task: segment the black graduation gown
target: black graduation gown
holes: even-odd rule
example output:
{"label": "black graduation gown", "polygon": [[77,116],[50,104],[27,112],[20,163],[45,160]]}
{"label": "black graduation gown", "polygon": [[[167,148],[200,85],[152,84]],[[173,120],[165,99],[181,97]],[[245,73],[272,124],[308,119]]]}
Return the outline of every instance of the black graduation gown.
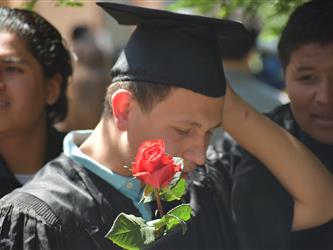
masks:
{"label": "black graduation gown", "polygon": [[[243,154],[241,162],[231,167],[233,178],[232,205],[240,248],[257,250],[264,249],[279,249],[283,250],[292,249],[310,249],[314,250],[333,249],[333,221],[322,226],[307,230],[291,233],[292,220],[293,214],[293,201],[291,197],[270,172],[259,161],[249,154],[238,147],[234,145],[234,152]],[[301,131],[292,115],[289,105],[283,105],[269,114],[270,118],[290,132],[312,151],[332,172],[333,164],[333,145],[324,145],[314,140]]]}
{"label": "black graduation gown", "polygon": [[[31,182],[0,200],[0,249],[113,249],[117,248],[112,242],[104,238],[111,226],[116,216],[121,212],[141,216],[131,201],[97,176],[81,167],[63,154],[46,165],[43,169],[39,171]],[[220,160],[215,163],[211,162],[206,167],[197,170],[188,188],[187,201],[191,200],[194,210],[198,214],[190,222],[187,233],[183,236],[180,231],[176,231],[151,246],[152,249],[234,249],[235,243],[235,235],[232,228],[230,217],[229,199],[226,187],[230,187],[230,179]]]}
{"label": "black graduation gown", "polygon": [[[44,164],[58,156],[62,151],[62,142],[65,135],[65,133],[61,133],[52,127],[48,129],[47,147]],[[0,198],[9,193],[15,189],[20,187],[22,186],[17,180],[13,174],[8,168],[5,163],[1,158],[1,154],[0,156]]]}
{"label": "black graduation gown", "polygon": [[141,216],[130,200],[102,179],[78,165],[63,154],[50,162],[36,174],[33,180],[0,200],[0,249],[71,249],[118,249],[115,245],[104,237],[110,228],[117,215],[121,212]]}

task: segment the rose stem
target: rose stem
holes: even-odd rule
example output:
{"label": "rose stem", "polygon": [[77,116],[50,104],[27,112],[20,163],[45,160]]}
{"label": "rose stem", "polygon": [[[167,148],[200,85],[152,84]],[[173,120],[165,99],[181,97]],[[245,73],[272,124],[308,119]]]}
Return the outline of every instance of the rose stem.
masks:
{"label": "rose stem", "polygon": [[160,198],[158,189],[154,189],[154,194],[156,199],[158,210],[161,218],[162,217],[164,216],[163,206],[162,206]]}

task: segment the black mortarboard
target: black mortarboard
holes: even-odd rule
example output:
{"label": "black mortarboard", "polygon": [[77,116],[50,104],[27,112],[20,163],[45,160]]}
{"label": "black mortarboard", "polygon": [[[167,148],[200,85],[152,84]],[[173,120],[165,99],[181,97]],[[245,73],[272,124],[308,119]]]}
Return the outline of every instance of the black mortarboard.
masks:
{"label": "black mortarboard", "polygon": [[126,46],[120,55],[112,70],[112,82],[129,80],[156,83],[185,88],[204,95],[212,97],[219,97],[224,95],[226,86],[222,63],[221,50],[221,46],[237,49],[237,44],[247,41],[248,35],[247,31],[242,24],[232,21],[191,15],[179,14],[167,11],[139,7],[108,2],[98,2],[99,5],[118,21],[119,24],[128,25],[137,25],[136,29],[130,38]]}

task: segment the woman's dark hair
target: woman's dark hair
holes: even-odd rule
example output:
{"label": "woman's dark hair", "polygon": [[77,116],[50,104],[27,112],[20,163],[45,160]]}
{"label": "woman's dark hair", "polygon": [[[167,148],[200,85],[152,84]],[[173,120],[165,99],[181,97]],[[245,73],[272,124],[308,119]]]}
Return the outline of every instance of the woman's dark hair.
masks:
{"label": "woman's dark hair", "polygon": [[333,0],[313,0],[306,3],[297,8],[291,15],[282,33],[278,46],[278,51],[281,63],[284,69],[286,68],[293,52],[299,48],[310,43],[318,43],[322,45],[326,45],[333,42]]}
{"label": "woman's dark hair", "polygon": [[62,78],[61,91],[59,98],[54,105],[47,105],[47,119],[49,124],[53,124],[64,119],[67,113],[67,104],[66,91],[69,77],[72,73],[72,68],[70,52],[65,46],[61,35],[53,25],[52,25],[42,17],[36,13],[31,11],[19,9],[13,9],[4,7],[0,7],[0,31],[6,31],[18,35],[26,44],[32,54],[40,64],[43,70],[43,73],[46,78],[50,78],[58,74],[60,74]]}

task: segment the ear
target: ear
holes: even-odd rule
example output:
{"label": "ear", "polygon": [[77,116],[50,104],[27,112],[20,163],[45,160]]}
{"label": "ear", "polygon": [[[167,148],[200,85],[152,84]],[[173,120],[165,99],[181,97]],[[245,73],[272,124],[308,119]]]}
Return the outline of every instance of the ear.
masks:
{"label": "ear", "polygon": [[57,102],[57,101],[59,98],[61,90],[62,82],[62,76],[59,74],[57,74],[50,79],[48,79],[47,86],[47,91],[46,102],[48,105],[52,105]]}
{"label": "ear", "polygon": [[111,101],[113,113],[114,120],[116,125],[118,129],[122,131],[126,131],[128,128],[129,115],[130,109],[134,99],[132,94],[130,91],[123,89],[118,89],[112,96]]}

